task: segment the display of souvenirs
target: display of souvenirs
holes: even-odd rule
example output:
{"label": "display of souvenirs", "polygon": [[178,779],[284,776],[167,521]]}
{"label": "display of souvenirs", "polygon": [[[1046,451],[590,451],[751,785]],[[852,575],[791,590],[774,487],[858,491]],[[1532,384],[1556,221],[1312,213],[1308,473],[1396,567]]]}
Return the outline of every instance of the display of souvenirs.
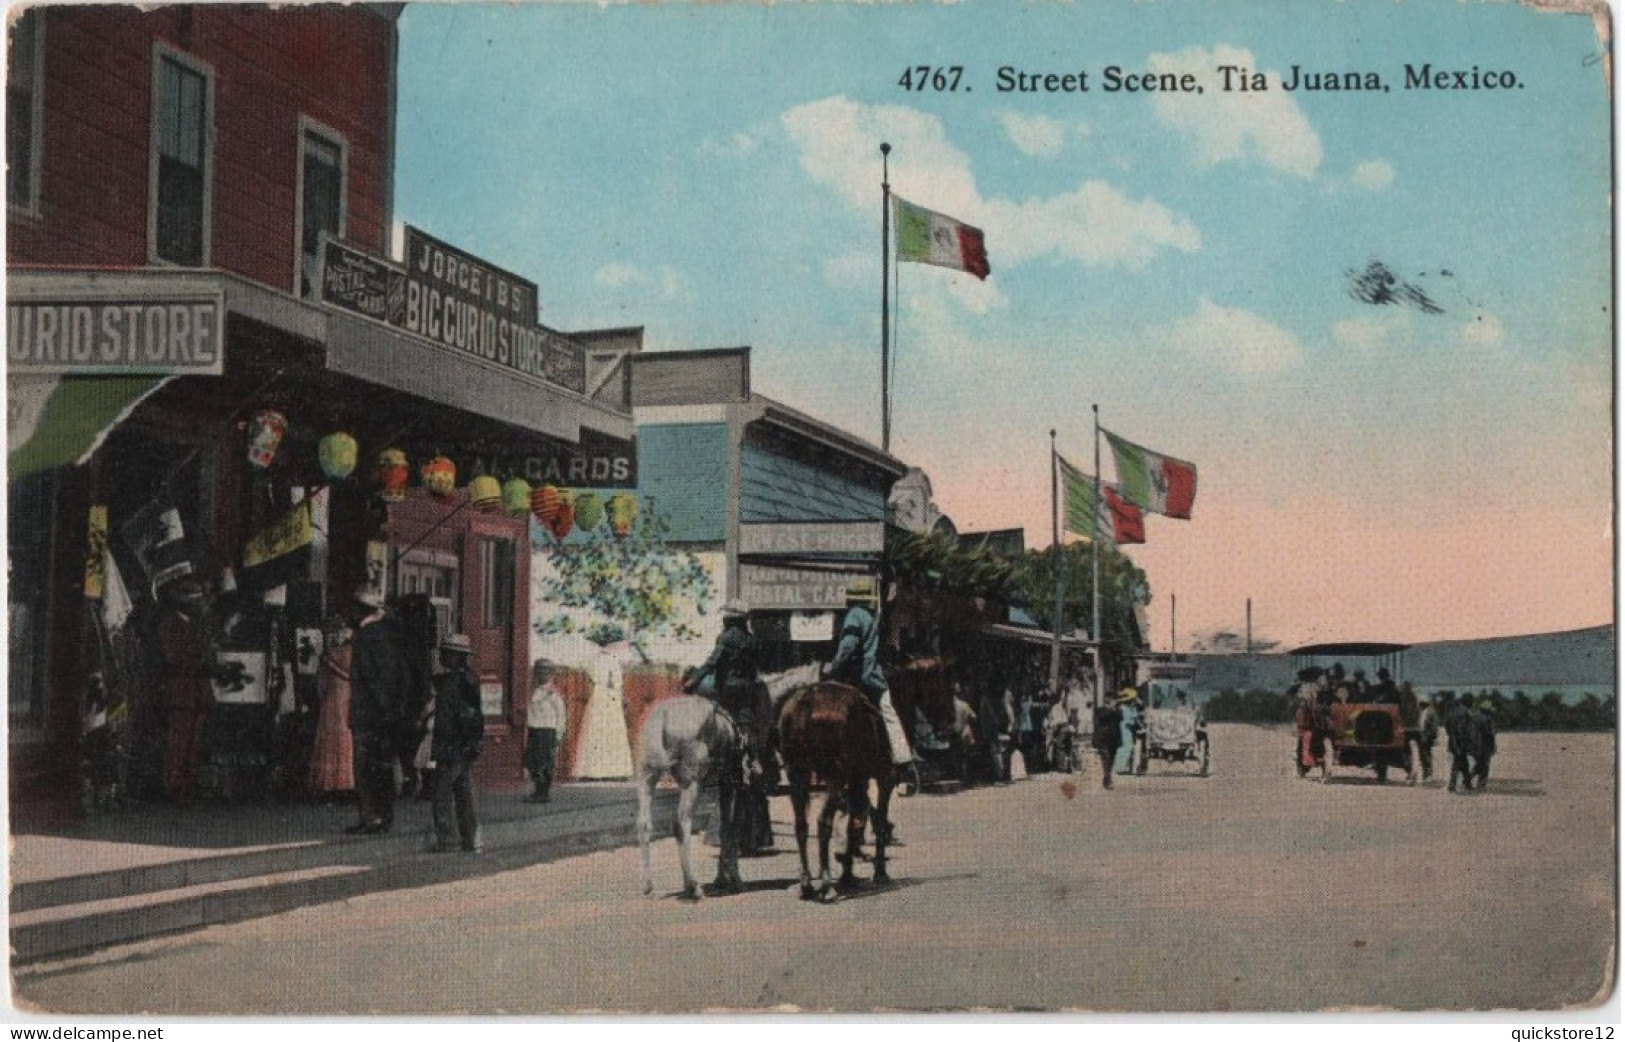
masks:
{"label": "display of souvenirs", "polygon": [[340,480],[352,474],[357,464],[358,450],[356,440],[346,432],[335,432],[322,438],[318,445],[319,462],[324,475],[331,480]]}
{"label": "display of souvenirs", "polygon": [[502,485],[502,502],[504,510],[512,516],[519,517],[527,513],[531,508],[532,487],[524,478],[514,477]]}
{"label": "display of souvenirs", "polygon": [[398,449],[385,449],[378,455],[376,463],[376,474],[380,498],[387,502],[404,502],[409,481],[409,470],[405,453]]}
{"label": "display of souvenirs", "polygon": [[287,423],[283,414],[274,410],[263,410],[255,414],[248,427],[249,433],[248,459],[255,467],[264,468],[270,466],[286,433]]}
{"label": "display of souvenirs", "polygon": [[449,497],[454,493],[456,486],[456,466],[451,460],[443,456],[437,456],[422,465],[420,469],[420,478],[425,488],[432,494],[439,497]]}
{"label": "display of souvenirs", "polygon": [[502,509],[503,495],[500,483],[493,477],[483,474],[473,477],[468,487],[469,498],[475,510],[487,513],[496,513]]}

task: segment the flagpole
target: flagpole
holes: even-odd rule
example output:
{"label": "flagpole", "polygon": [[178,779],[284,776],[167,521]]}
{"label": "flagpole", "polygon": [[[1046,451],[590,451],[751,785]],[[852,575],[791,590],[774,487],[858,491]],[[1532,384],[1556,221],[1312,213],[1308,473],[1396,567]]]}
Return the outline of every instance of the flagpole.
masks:
{"label": "flagpole", "polygon": [[1052,428],[1049,432],[1050,437],[1052,489],[1052,551],[1055,561],[1055,606],[1053,620],[1053,637],[1050,676],[1052,693],[1059,693],[1060,686],[1062,617],[1064,609],[1064,571],[1065,559],[1059,519],[1059,466],[1055,443],[1056,431]]}
{"label": "flagpole", "polygon": [[891,419],[890,412],[889,359],[890,353],[889,332],[889,290],[890,268],[889,245],[889,220],[890,204],[888,155],[891,149],[890,143],[882,142],[880,148],[883,163],[882,252],[882,330],[881,359],[882,379],[881,386],[882,408],[882,451],[889,453]]}
{"label": "flagpole", "polygon": [[1093,633],[1093,652],[1095,679],[1095,707],[1103,705],[1102,690],[1103,681],[1102,670],[1100,610],[1100,571],[1099,548],[1101,540],[1098,528],[1098,514],[1101,497],[1100,477],[1101,471],[1099,409],[1098,404],[1092,404],[1094,422],[1094,499],[1097,515],[1095,536],[1092,541]]}

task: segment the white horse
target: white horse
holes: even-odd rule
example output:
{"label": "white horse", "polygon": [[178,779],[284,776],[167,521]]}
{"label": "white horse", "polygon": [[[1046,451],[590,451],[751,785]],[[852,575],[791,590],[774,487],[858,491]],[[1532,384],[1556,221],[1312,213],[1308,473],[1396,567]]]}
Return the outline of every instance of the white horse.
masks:
{"label": "white horse", "polygon": [[[681,696],[662,700],[654,706],[643,724],[637,829],[641,857],[643,893],[653,893],[650,846],[654,789],[668,773],[680,786],[676,829],[686,897],[697,899],[703,895],[692,870],[692,820],[701,787],[708,780],[719,779],[717,768],[721,754],[736,747],[737,728],[732,718],[710,699],[694,696]],[[734,789],[719,784],[718,830],[722,845],[717,881],[721,886],[738,885],[737,838],[731,832]],[[773,719],[781,702],[792,691],[818,680],[819,666],[815,663],[762,677],[773,702]]]}
{"label": "white horse", "polygon": [[[652,708],[643,726],[637,829],[641,857],[643,894],[653,893],[650,849],[654,787],[669,773],[679,786],[676,830],[685,896],[695,900],[703,896],[692,868],[692,825],[694,809],[703,782],[718,774],[716,768],[737,744],[737,729],[731,717],[710,699],[694,696],[680,696],[660,701]],[[737,881],[736,848],[728,820],[732,793],[730,785],[721,784],[725,794],[719,801],[719,829],[723,839],[717,881],[720,886]]]}

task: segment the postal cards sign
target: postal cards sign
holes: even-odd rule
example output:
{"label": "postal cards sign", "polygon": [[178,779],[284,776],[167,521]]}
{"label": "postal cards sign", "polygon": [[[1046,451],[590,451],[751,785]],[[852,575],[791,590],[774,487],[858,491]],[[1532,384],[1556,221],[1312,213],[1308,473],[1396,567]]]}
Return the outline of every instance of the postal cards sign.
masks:
{"label": "postal cards sign", "polygon": [[585,388],[584,348],[536,324],[536,285],[408,226],[406,230],[406,262],[403,268],[329,240],[324,241],[321,291],[324,302],[409,332],[452,352],[468,355],[582,393]]}

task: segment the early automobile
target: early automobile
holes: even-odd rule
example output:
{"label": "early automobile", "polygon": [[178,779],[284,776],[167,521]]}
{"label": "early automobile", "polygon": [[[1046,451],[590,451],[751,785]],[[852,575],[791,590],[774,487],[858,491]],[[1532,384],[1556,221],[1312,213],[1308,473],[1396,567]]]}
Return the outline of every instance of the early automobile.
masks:
{"label": "early automobile", "polygon": [[[1313,688],[1301,699],[1298,715],[1299,741],[1293,755],[1299,777],[1308,773],[1312,760],[1320,765],[1326,779],[1334,766],[1372,769],[1379,782],[1386,782],[1390,769],[1402,770],[1413,785],[1416,780],[1411,749],[1395,686],[1403,674],[1405,645],[1369,642],[1310,645],[1293,650],[1294,665]],[[1380,682],[1374,685],[1367,680],[1368,673]]]}
{"label": "early automobile", "polygon": [[1143,692],[1141,717],[1136,736],[1136,773],[1145,774],[1151,760],[1194,764],[1201,776],[1209,776],[1211,769],[1211,751],[1204,714],[1196,705],[1190,693],[1190,684],[1195,672],[1195,665],[1185,662],[1156,660],[1140,662],[1141,688]]}

